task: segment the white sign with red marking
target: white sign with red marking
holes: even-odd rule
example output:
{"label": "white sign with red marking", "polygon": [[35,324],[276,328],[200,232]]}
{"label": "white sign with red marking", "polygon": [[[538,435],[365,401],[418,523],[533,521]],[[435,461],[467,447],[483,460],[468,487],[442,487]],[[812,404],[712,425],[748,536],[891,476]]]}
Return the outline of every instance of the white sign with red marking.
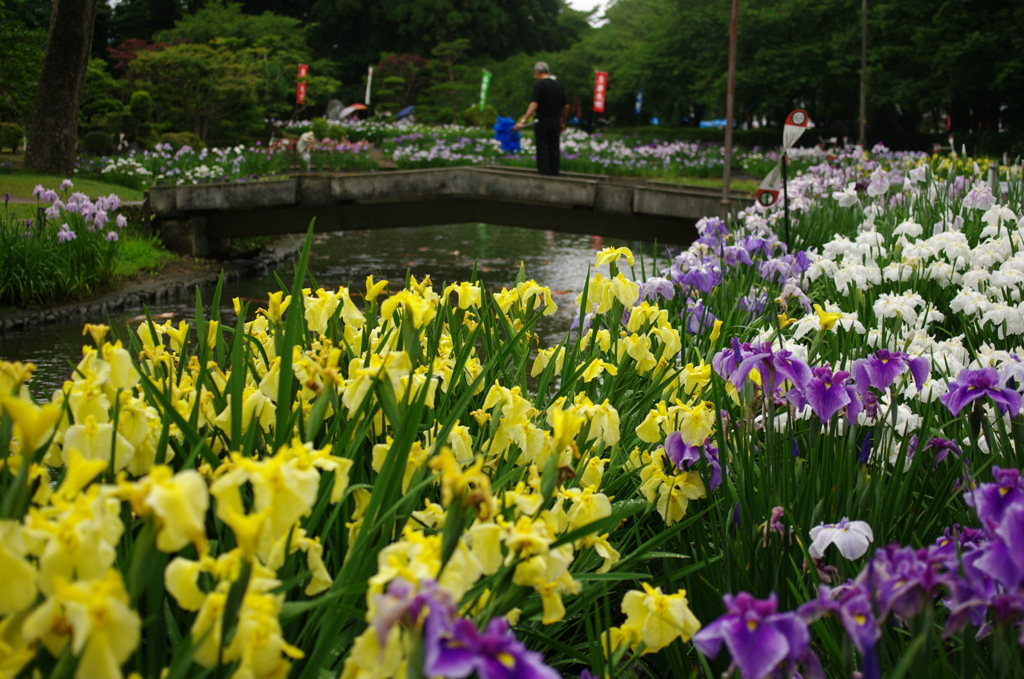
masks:
{"label": "white sign with red marking", "polygon": [[788,115],[784,126],[783,143],[784,150],[787,150],[793,146],[807,128],[810,121],[809,116],[805,110],[801,109],[795,109]]}
{"label": "white sign with red marking", "polygon": [[778,199],[782,188],[781,173],[781,158],[780,161],[765,178],[760,185],[756,195],[756,201],[764,207],[768,207],[774,204]]}

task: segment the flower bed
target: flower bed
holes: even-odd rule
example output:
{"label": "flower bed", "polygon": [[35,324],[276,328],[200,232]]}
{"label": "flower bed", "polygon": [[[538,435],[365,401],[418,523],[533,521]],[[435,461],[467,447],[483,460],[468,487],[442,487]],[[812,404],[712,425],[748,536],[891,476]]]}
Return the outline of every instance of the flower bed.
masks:
{"label": "flower bed", "polygon": [[[111,183],[141,190],[157,184],[185,184],[250,181],[289,171],[295,158],[293,143],[279,142],[265,146],[259,143],[251,147],[242,146],[196,150],[184,145],[176,151],[168,144],[158,144],[154,151],[133,152],[117,158],[79,159],[77,171],[84,176],[93,176]],[[369,146],[364,143],[353,143],[324,139],[311,149],[312,159],[321,170],[356,172],[373,170],[377,164],[368,155]]]}
{"label": "flower bed", "polygon": [[[13,215],[6,200],[0,218],[0,305],[25,306],[59,298],[72,299],[93,293],[110,279],[115,266],[120,232],[128,223],[125,216],[116,214],[120,206],[120,198],[115,194],[92,200],[80,192],[71,193],[73,183],[65,179],[58,191],[37,185],[33,193],[41,203],[35,218],[21,219]],[[44,210],[42,203],[49,204]]]}
{"label": "flower bed", "polygon": [[935,170],[921,158],[883,162],[851,154],[813,167],[790,182],[791,244],[781,242],[783,212],[756,206],[729,222],[702,219],[698,241],[662,262],[637,262],[626,248],[603,250],[576,307],[578,319],[561,344],[538,347],[533,327],[556,307],[549,290],[522,273],[512,288],[486,291],[474,282],[366,281],[365,290],[304,288],[308,244],[290,291],[276,291],[255,314],[239,299],[235,328],[206,316],[200,299],[194,323],[142,323],[134,336],[117,341],[104,326],[87,327],[92,341],[73,376],[49,403],[34,404],[24,387],[32,367],[0,363],[0,444],[10,451],[0,475],[1,620],[5,668],[65,676],[190,675],[209,670],[240,677],[563,676],[823,675],[916,673],[922,675],[1019,675],[1024,563],[1017,552],[1024,537],[1024,418],[1021,414],[1023,183],[1011,167],[1008,193],[989,191],[978,171]]}

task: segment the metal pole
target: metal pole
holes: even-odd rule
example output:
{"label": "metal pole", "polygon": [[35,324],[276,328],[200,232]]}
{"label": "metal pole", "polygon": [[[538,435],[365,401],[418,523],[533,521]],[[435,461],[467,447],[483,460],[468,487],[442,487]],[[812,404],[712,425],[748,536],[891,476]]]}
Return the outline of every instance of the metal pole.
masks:
{"label": "metal pole", "polygon": [[862,0],[862,30],[861,63],[860,95],[859,106],[859,133],[858,142],[862,148],[866,148],[866,109],[867,87],[867,42],[868,30],[867,18],[868,0]]}
{"label": "metal pole", "polygon": [[739,0],[732,0],[731,7],[729,55],[726,110],[726,122],[724,148],[723,187],[720,212],[722,220],[727,220],[731,211],[730,190],[733,137],[734,105],[737,55],[738,11]]}
{"label": "metal pole", "polygon": [[784,152],[781,159],[781,167],[783,194],[785,241],[788,247],[792,247],[790,236],[789,219],[788,193],[787,172],[787,168],[788,154]]}

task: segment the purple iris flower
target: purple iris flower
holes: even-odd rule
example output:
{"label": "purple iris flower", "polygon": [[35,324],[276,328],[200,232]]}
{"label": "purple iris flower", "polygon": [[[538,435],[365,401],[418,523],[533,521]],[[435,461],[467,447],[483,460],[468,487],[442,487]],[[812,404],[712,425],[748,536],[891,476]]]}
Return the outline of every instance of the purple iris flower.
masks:
{"label": "purple iris flower", "polygon": [[777,613],[777,596],[773,592],[767,600],[758,600],[750,593],[742,592],[736,596],[726,595],[722,599],[728,612],[697,633],[693,638],[694,644],[703,655],[716,657],[724,642],[735,664],[746,679],[762,679],[776,671],[780,664],[785,663],[791,667],[799,663],[820,669],[809,647],[810,638],[806,622],[794,613]]}
{"label": "purple iris flower", "polygon": [[933,598],[946,582],[945,570],[941,558],[936,558],[927,548],[915,549],[894,544],[878,550],[869,567],[858,578],[858,582],[866,586],[871,585],[875,589],[879,606],[884,613],[891,612],[903,620],[915,617],[921,611],[926,600]]}
{"label": "purple iris flower", "polygon": [[729,268],[735,268],[741,263],[747,265],[753,265],[753,261],[748,250],[740,246],[729,246],[722,249],[722,260]]}
{"label": "purple iris flower", "polygon": [[1020,412],[1022,405],[1022,399],[1020,394],[1003,386],[998,373],[994,368],[989,367],[978,370],[965,369],[960,372],[955,381],[950,383],[948,392],[939,399],[948,408],[953,415],[957,415],[965,405],[986,396],[990,397],[996,404],[1004,415],[1009,413],[1012,418]]}
{"label": "purple iris flower", "polygon": [[759,266],[759,274],[765,281],[777,281],[783,285],[790,280],[797,277],[801,272],[799,268],[796,264],[792,255],[786,255],[767,260]]}
{"label": "purple iris flower", "polygon": [[930,361],[923,357],[912,357],[903,352],[881,349],[873,355],[855,361],[852,367],[852,373],[858,389],[861,393],[866,392],[869,386],[883,392],[889,388],[897,378],[909,369],[914,379],[916,388],[919,392],[930,375]]}
{"label": "purple iris flower", "polygon": [[783,349],[773,353],[772,360],[772,366],[777,372],[796,387],[802,389],[806,387],[812,377],[812,372],[805,362],[798,358],[788,349]]}
{"label": "purple iris flower", "polygon": [[728,235],[729,232],[726,223],[721,218],[713,217],[704,217],[696,223],[696,228],[701,237],[705,238],[709,237],[717,239],[722,236]]}
{"label": "purple iris flower", "polygon": [[1024,483],[1019,469],[1002,469],[993,465],[994,483],[981,484],[978,488],[969,491],[963,496],[967,505],[974,508],[983,525],[989,528],[993,528],[1001,523],[1006,509],[1012,505],[1024,504]]}
{"label": "purple iris flower", "polygon": [[851,423],[855,421],[860,411],[860,401],[855,388],[847,383],[851,374],[844,371],[831,372],[830,365],[811,368],[812,377],[803,389],[795,388],[786,393],[787,398],[799,408],[809,404],[816,415],[824,422],[828,421],[843,407],[847,407],[847,418]]}
{"label": "purple iris flower", "polygon": [[766,387],[773,392],[779,389],[784,381],[788,380],[799,390],[806,388],[812,377],[811,369],[788,349],[773,351],[770,344],[766,343],[759,345],[740,342],[734,337],[729,348],[720,351],[712,358],[712,365],[717,373],[730,381],[737,390],[741,390],[752,370],[757,369],[761,376],[762,388]]}
{"label": "purple iris flower", "polygon": [[766,258],[771,257],[775,245],[762,238],[751,235],[743,239],[740,244],[751,256],[755,256],[759,253]]}
{"label": "purple iris flower", "polygon": [[768,298],[767,294],[763,292],[752,292],[739,300],[739,308],[755,316],[760,315],[767,304]]}
{"label": "purple iris flower", "polygon": [[704,293],[709,293],[721,283],[723,276],[721,271],[715,264],[709,264],[704,267],[691,270],[682,275],[680,282],[684,285],[695,287]]}
{"label": "purple iris flower", "polygon": [[706,439],[702,446],[690,446],[683,442],[680,432],[673,432],[666,438],[664,446],[667,456],[679,470],[687,470],[703,456],[711,467],[711,475],[709,481],[709,490],[713,491],[722,483],[722,473],[717,446],[710,446],[710,439]]}
{"label": "purple iris flower", "polygon": [[728,379],[737,390],[741,390],[751,370],[755,368],[764,369],[765,361],[771,356],[770,345],[753,345],[749,343],[740,343],[737,338],[732,338],[730,347],[720,351],[712,358],[712,364],[715,370],[720,376]]}
{"label": "purple iris flower", "polygon": [[862,443],[861,450],[859,457],[859,462],[862,464],[866,464],[870,458],[871,446],[871,431],[868,430]]}
{"label": "purple iris flower", "polygon": [[990,533],[990,538],[984,546],[982,555],[973,563],[974,567],[988,575],[1010,590],[1017,590],[1024,580],[1024,503],[1014,503],[1005,509],[1001,522]]}
{"label": "purple iris flower", "polygon": [[800,273],[804,273],[810,268],[812,261],[806,250],[799,250],[795,256],[793,262],[794,269]]}
{"label": "purple iris flower", "polygon": [[694,334],[704,334],[711,329],[718,318],[704,307],[702,300],[698,300],[695,304],[691,302],[684,311],[680,314],[681,318],[685,318],[687,331]]}
{"label": "purple iris flower", "polygon": [[482,634],[471,620],[464,618],[452,618],[444,612],[431,609],[425,627],[425,647],[423,671],[425,675],[459,679],[469,676],[475,672],[478,679],[560,679],[560,674],[544,663],[541,653],[529,651],[509,630],[508,622],[503,618],[492,618]]}
{"label": "purple iris flower", "polygon": [[935,455],[935,461],[934,463],[937,467],[951,453],[957,458],[962,457],[962,451],[955,441],[937,437],[933,437],[928,444],[928,449],[934,451]]}
{"label": "purple iris flower", "polygon": [[839,617],[855,646],[865,659],[869,657],[874,658],[874,646],[880,636],[880,630],[873,609],[870,592],[867,588],[861,585],[852,584],[838,588],[839,595],[836,601]]}
{"label": "purple iris flower", "polygon": [[639,301],[652,300],[659,296],[667,300],[672,300],[675,295],[675,287],[671,280],[660,277],[651,277],[641,284]]}
{"label": "purple iris flower", "polygon": [[[824,585],[819,586],[818,597],[802,605],[796,613],[807,625],[829,614],[834,614],[839,618],[862,658],[862,678],[867,679],[878,679],[880,674],[875,646],[881,634],[878,622],[874,614],[870,588],[852,581],[831,589]],[[872,569],[870,561],[866,570]]]}
{"label": "purple iris flower", "polygon": [[437,586],[434,580],[424,580],[418,588],[403,578],[399,577],[389,583],[386,593],[376,596],[377,614],[373,621],[375,633],[382,648],[384,647],[390,629],[401,620],[406,620],[415,625],[425,608],[432,612],[436,610],[450,617],[454,615],[455,606],[449,593]]}
{"label": "purple iris flower", "polygon": [[[590,330],[593,322],[596,317],[596,313],[592,312],[584,315],[582,331],[584,333]],[[580,321],[578,312],[574,313],[574,317],[569,330],[579,329],[580,325]]]}

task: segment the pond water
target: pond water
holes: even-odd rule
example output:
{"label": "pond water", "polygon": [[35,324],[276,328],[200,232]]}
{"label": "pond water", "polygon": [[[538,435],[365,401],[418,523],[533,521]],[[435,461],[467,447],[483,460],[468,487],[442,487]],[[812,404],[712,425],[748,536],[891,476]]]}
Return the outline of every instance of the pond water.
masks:
{"label": "pond water", "polygon": [[[391,281],[391,290],[401,289],[407,270],[419,278],[430,274],[434,290],[440,292],[443,283],[468,280],[475,266],[488,294],[514,282],[522,262],[528,276],[551,289],[560,310],[553,316],[542,319],[539,330],[547,346],[560,340],[572,321],[575,296],[581,292],[589,269],[594,265],[596,251],[606,247],[629,246],[637,257],[634,279],[640,277],[641,252],[649,276],[655,254],[659,268],[668,259],[664,247],[650,243],[483,224],[462,224],[445,226],[353,231],[316,235],[309,268],[317,284],[330,289],[344,284],[353,292],[364,291],[368,274]],[[0,337],[0,360],[33,362],[38,368],[30,388],[38,399],[47,397],[67,379],[81,355],[82,323],[37,327],[25,332]],[[252,310],[265,305],[267,293],[280,288],[273,273],[225,284],[221,306],[222,322],[234,325],[235,319],[231,299],[238,296],[249,301]],[[183,297],[150,309],[151,314],[177,320],[194,318],[195,301]],[[144,320],[143,308],[125,309],[109,319],[122,340]],[[290,288],[293,278],[291,265],[282,266],[277,273]],[[213,289],[202,290],[207,318]],[[82,322],[105,323],[105,318],[90,318]]]}

